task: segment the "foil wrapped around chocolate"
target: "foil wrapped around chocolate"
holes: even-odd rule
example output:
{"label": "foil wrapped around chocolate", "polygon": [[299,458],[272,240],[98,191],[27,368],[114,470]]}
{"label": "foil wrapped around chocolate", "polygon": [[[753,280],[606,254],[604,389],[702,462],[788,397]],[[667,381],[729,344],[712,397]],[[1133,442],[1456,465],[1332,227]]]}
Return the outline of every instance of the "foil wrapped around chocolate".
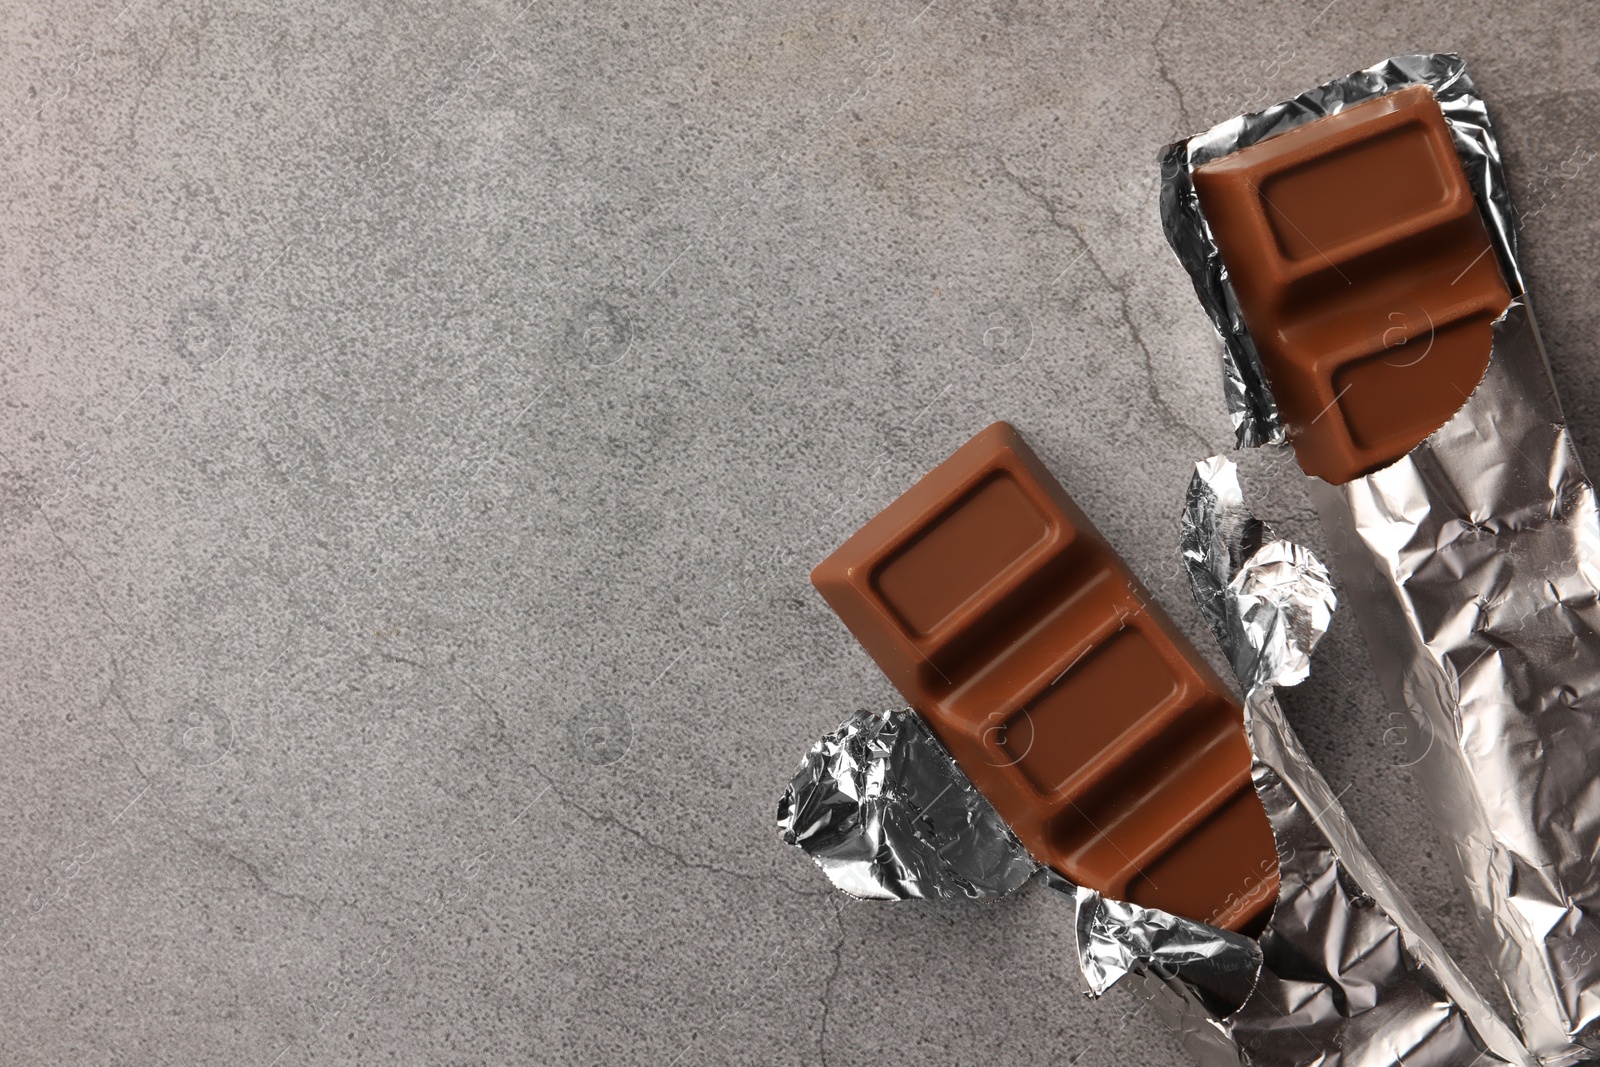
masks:
{"label": "foil wrapped around chocolate", "polygon": [[1481,941],[1503,981],[1526,1045],[1547,1065],[1600,1061],[1600,672],[1600,529],[1594,492],[1570,439],[1522,281],[1511,209],[1493,128],[1459,56],[1442,54],[1399,57],[1169,147],[1163,158],[1162,223],[1225,345],[1226,397],[1242,446],[1283,440],[1282,425],[1191,182],[1192,169],[1278,132],[1401,87],[1426,83],[1438,99],[1515,301],[1496,324],[1489,369],[1478,388],[1448,423],[1397,463],[1340,486],[1309,479],[1347,601],[1353,605],[1392,709],[1412,724],[1416,778],[1472,905]]}
{"label": "foil wrapped around chocolate", "polygon": [[1230,119],[1207,132],[1169,146],[1162,155],[1161,214],[1168,241],[1193,280],[1202,303],[1224,343],[1224,396],[1240,448],[1283,443],[1288,439],[1259,356],[1247,330],[1220,255],[1207,226],[1190,177],[1194,169],[1237,150],[1399,88],[1428,84],[1446,117],[1454,143],[1506,277],[1515,290],[1523,288],[1515,251],[1513,212],[1496,141],[1485,106],[1458,55],[1443,53],[1396,57],[1260,111]]}
{"label": "foil wrapped around chocolate", "polygon": [[785,840],[807,851],[838,887],[859,896],[881,899],[995,897],[1013,891],[1036,872],[1070,899],[1085,990],[1096,997],[1122,981],[1135,986],[1177,1030],[1181,1041],[1205,1067],[1332,1065],[1367,1067],[1531,1063],[1521,1045],[1450,960],[1406,900],[1388,883],[1284,719],[1272,688],[1306,678],[1312,649],[1329,625],[1335,601],[1326,571],[1310,552],[1280,539],[1246,513],[1233,464],[1215,458],[1197,466],[1183,523],[1183,550],[1195,595],[1243,684],[1255,786],[1271,821],[1279,852],[1281,892],[1268,929],[1259,941],[1077,887],[1034,862],[911,709],[880,714],[858,713],[810,750],[778,807],[778,823]]}

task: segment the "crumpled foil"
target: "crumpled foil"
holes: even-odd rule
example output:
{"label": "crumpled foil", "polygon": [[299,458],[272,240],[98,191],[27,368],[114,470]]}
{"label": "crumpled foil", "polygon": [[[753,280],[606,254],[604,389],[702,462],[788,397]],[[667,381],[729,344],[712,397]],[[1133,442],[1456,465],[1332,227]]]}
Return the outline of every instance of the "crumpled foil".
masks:
{"label": "crumpled foil", "polygon": [[1391,705],[1428,741],[1413,771],[1476,913],[1481,939],[1507,989],[1526,1041],[1549,1065],[1600,1060],[1600,742],[1595,710],[1600,697],[1600,528],[1595,495],[1568,434],[1530,311],[1524,302],[1497,324],[1491,368],[1476,392],[1446,426],[1397,464],[1339,487],[1313,481],[1312,492]]}
{"label": "crumpled foil", "polygon": [[1600,529],[1594,492],[1570,440],[1519,271],[1510,205],[1493,130],[1458,55],[1428,55],[1397,58],[1171,147],[1164,154],[1163,222],[1228,350],[1227,401],[1243,445],[1281,439],[1281,426],[1189,179],[1189,169],[1288,127],[1408,84],[1428,83],[1438,96],[1508,282],[1519,297],[1497,324],[1486,378],[1451,421],[1396,465],[1338,487],[1309,478],[1348,601],[1355,605],[1378,676],[1413,748],[1416,779],[1442,837],[1453,846],[1452,864],[1473,906],[1478,931],[1510,998],[1526,1045],[1547,1065],[1600,1061],[1600,750],[1600,605]]}
{"label": "crumpled foil", "polygon": [[[1183,553],[1198,604],[1222,647],[1231,655],[1233,671],[1247,691],[1260,686],[1294,686],[1309,676],[1311,651],[1330,625],[1336,601],[1328,573],[1316,557],[1299,545],[1272,537],[1268,525],[1244,512],[1236,467],[1218,456],[1198,464],[1185,516]],[[1195,493],[1237,502],[1241,506],[1200,508]]]}
{"label": "crumpled foil", "polygon": [[1136,987],[1177,1030],[1180,1040],[1205,1067],[1398,1067],[1532,1063],[1524,1049],[1449,958],[1407,901],[1389,884],[1287,724],[1272,687],[1301,679],[1336,604],[1326,572],[1311,553],[1282,540],[1245,512],[1234,465],[1216,458],[1199,464],[1187,498],[1181,546],[1197,601],[1247,684],[1246,723],[1254,754],[1253,781],[1269,815],[1279,851],[1280,897],[1266,933],[1258,941],[1079,887],[1035,863],[912,711],[856,715],[810,750],[777,809],[783,838],[809,852],[840,889],[878,899],[1000,896],[1040,868],[1047,883],[1072,899],[1080,968],[1087,992],[1097,996],[1121,981]]}
{"label": "crumpled foil", "polygon": [[1104,897],[1092,889],[1077,886],[1046,867],[1043,873],[1049,886],[1073,898],[1080,967],[1090,996],[1100,996],[1133,971],[1149,971],[1173,980],[1180,976],[1187,995],[1209,1015],[1220,1017],[1236,1011],[1248,998],[1257,981],[1261,960],[1260,945],[1250,938],[1156,910]]}
{"label": "crumpled foil", "polygon": [[[1304,679],[1312,650],[1327,628],[1336,601],[1326,571],[1310,552],[1275,537],[1269,527],[1247,514],[1233,463],[1216,457],[1199,463],[1187,496],[1181,548],[1196,599],[1245,683],[1245,720],[1254,756],[1253,780],[1270,819],[1279,850],[1281,887],[1278,904],[1260,942],[1261,964],[1253,993],[1236,1012],[1221,1017],[1156,955],[1138,959],[1140,982],[1178,1028],[1183,1041],[1203,1064],[1290,1064],[1377,1067],[1381,1065],[1528,1063],[1527,1053],[1442,947],[1409,901],[1388,881],[1291,729],[1272,688]],[[1235,642],[1254,646],[1243,653]]]}
{"label": "crumpled foil", "polygon": [[1416,84],[1430,85],[1448,121],[1454,143],[1508,280],[1514,290],[1522,287],[1515,251],[1514,217],[1496,140],[1485,107],[1457,54],[1440,53],[1396,57],[1252,114],[1236,117],[1203,133],[1167,147],[1162,158],[1161,214],[1168,241],[1191,276],[1204,308],[1224,341],[1224,393],[1239,447],[1286,443],[1286,433],[1257,351],[1250,337],[1190,179],[1193,169],[1245,147],[1398,88]]}
{"label": "crumpled foil", "polygon": [[1039,867],[982,795],[974,788],[917,715],[907,709],[876,714],[860,710],[811,748],[778,807],[778,825],[784,841],[809,853],[839,889],[863,899],[979,899],[1007,894],[1022,885]]}

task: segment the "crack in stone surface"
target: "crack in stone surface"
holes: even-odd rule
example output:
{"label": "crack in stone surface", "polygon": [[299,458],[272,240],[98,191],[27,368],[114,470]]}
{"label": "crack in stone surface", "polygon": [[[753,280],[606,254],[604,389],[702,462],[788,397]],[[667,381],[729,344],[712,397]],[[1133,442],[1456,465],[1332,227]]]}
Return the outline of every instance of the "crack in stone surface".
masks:
{"label": "crack in stone surface", "polygon": [[997,156],[996,160],[1003,175],[1014,187],[1044,208],[1053,225],[1071,234],[1087,252],[1087,243],[1075,225],[1062,219],[1061,210],[1054,200],[1042,191],[1032,187],[1020,176],[1010,169],[1003,156]]}
{"label": "crack in stone surface", "polygon": [[419,670],[428,670],[432,665],[416,661],[404,656],[388,652],[374,647],[371,652],[381,659],[390,662],[409,666]]}
{"label": "crack in stone surface", "polygon": [[1161,47],[1162,39],[1168,29],[1171,17],[1177,6],[1177,0],[1171,0],[1152,39],[1151,45],[1156,61],[1156,69],[1159,79],[1173,91],[1177,101],[1179,113],[1186,128],[1193,125],[1182,88],[1173,78],[1168,69],[1166,59]]}
{"label": "crack in stone surface", "polygon": [[257,863],[234,851],[221,841],[199,836],[184,826],[158,793],[154,799],[166,814],[158,817],[165,825],[187,839],[203,852],[242,868],[259,891],[278,898],[298,903],[307,907],[315,914],[320,914],[325,902],[293,891],[279,888],[268,881]]}
{"label": "crack in stone surface", "polygon": [[[555,777],[533,760],[525,760],[526,765],[544,780],[547,790],[563,806],[592,822],[613,827],[636,840],[648,849],[668,857],[686,869],[699,870],[755,884],[768,884],[788,889],[766,875],[747,873],[692,859],[663,843],[655,841],[639,830],[609,813],[593,811],[566,794],[559,786]],[[471,683],[467,683],[469,689],[477,699],[490,708],[500,722],[504,721],[495,705]],[[787,890],[803,897],[812,895],[793,890]]]}
{"label": "crack in stone surface", "polygon": [[508,754],[515,752],[509,740],[506,721],[496,704],[487,699],[478,687],[455,667],[455,656],[453,652],[445,666],[459,683],[466,687],[473,697],[487,708],[495,723],[495,738],[492,747],[505,749]]}
{"label": "crack in stone surface", "polygon": [[1003,158],[997,157],[1001,172],[1019,191],[1042,206],[1054,225],[1073,235],[1082,248],[1081,256],[1088,260],[1108,290],[1117,297],[1119,317],[1141,354],[1146,380],[1146,393],[1162,419],[1172,428],[1188,434],[1204,449],[1207,456],[1219,453],[1194,426],[1177,414],[1160,393],[1152,354],[1132,313],[1127,287],[1114,280],[1077,224],[1063,219],[1064,211],[1045,193],[1032,187],[1007,166]]}
{"label": "crack in stone surface", "polygon": [[[125,636],[122,626],[111,614],[101,594],[98,583],[74,548],[65,540],[51,520],[40,499],[35,496],[30,502],[52,536],[64,553],[79,569],[89,583],[90,591],[101,613],[119,635]],[[26,476],[4,451],[0,451],[0,462],[20,477],[26,479]]]}
{"label": "crack in stone surface", "polygon": [[835,920],[838,930],[838,936],[832,948],[833,962],[828,975],[824,982],[821,997],[822,1010],[818,1036],[819,1058],[823,1067],[828,1067],[829,1063],[826,1041],[828,1024],[832,1008],[831,1003],[835,981],[842,966],[842,951],[845,939],[845,932],[842,920],[842,907],[830,897],[830,903],[833,907]]}

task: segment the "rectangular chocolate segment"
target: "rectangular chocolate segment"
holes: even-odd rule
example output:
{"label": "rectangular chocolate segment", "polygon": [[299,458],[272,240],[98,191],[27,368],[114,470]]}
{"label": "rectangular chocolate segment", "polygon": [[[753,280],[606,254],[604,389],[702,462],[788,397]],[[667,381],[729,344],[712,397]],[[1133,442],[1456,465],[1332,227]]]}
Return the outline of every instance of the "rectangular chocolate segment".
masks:
{"label": "rectangular chocolate segment", "polygon": [[1250,754],[1237,701],[1160,609],[1012,427],[999,422],[979,434],[872,520],[812,572],[816,587],[1034,856],[1069,879],[1112,896],[1236,930],[1257,931],[1269,915],[1277,893],[1276,849],[1269,824],[1250,783]]}
{"label": "rectangular chocolate segment", "polygon": [[990,586],[1010,567],[1049,536],[1051,528],[1013,479],[998,471],[942,516],[936,523],[890,558],[877,572],[876,587],[884,602],[914,633],[925,636],[936,631],[958,608]]}
{"label": "rectangular chocolate segment", "polygon": [[1192,174],[1196,192],[1304,472],[1338,485],[1398,460],[1447,421],[1476,387],[1489,363],[1493,322],[1508,308],[1511,296],[1435,97],[1426,86],[1412,86],[1275,136],[1199,167]]}

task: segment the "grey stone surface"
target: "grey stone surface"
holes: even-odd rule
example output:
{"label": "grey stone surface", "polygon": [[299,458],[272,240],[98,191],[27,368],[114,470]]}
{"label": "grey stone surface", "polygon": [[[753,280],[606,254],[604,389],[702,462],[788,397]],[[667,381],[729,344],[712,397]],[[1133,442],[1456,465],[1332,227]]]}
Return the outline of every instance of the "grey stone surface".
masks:
{"label": "grey stone surface", "polygon": [[[1186,1058],[1131,995],[1080,998],[1064,906],[1039,889],[985,908],[852,904],[772,832],[773,803],[806,746],[855,707],[892,704],[892,690],[808,586],[808,567],[968,436],[996,418],[1014,421],[1197,640],[1205,637],[1175,567],[1175,519],[1191,461],[1229,446],[1213,340],[1155,220],[1154,155],[1162,142],[1397,52],[1455,47],[1467,55],[1502,127],[1516,193],[1531,204],[1526,255],[1555,370],[1583,447],[1600,459],[1597,168],[1573,164],[1600,146],[1600,33],[1590,12],[1553,2],[986,3],[577,5],[501,0],[455,5],[77,1],[7,7],[0,47],[0,285],[0,657],[0,1060],[8,1064],[1179,1064]],[[1480,980],[1487,981],[1404,767],[1352,621],[1340,620],[1288,710],[1374,848]],[[1246,476],[1284,532],[1319,541],[1306,496],[1284,457],[1249,457]]]}

